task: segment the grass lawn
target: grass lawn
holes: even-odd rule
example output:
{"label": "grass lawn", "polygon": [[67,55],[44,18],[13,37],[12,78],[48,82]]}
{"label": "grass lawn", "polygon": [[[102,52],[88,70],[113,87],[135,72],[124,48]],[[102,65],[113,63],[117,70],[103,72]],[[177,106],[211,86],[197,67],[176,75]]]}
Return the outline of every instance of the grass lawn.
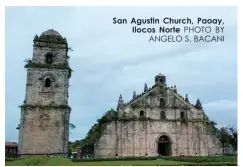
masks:
{"label": "grass lawn", "polygon": [[76,162],[77,164],[74,163],[74,165],[83,166],[122,166],[120,165],[127,166],[154,166],[160,164],[166,166],[166,165],[170,165],[175,164],[175,165],[188,164],[188,162],[181,162],[183,163],[176,161],[178,162],[174,161],[160,160],[137,160],[133,161],[108,161],[92,162]]}
{"label": "grass lawn", "polygon": [[[40,157],[27,157],[29,158],[24,158],[16,160],[10,161],[5,161],[5,165],[8,166],[122,166],[173,166],[190,165],[195,166],[199,165],[204,166],[216,166],[220,163],[218,162],[211,162],[204,165],[204,163],[186,162],[181,161],[165,160],[157,159],[159,160],[137,160],[131,161],[133,160],[125,161],[127,160],[117,161],[103,161],[83,162],[73,162],[70,160],[66,158],[60,158]],[[237,166],[236,161],[234,165],[232,162],[223,162],[222,166],[227,166],[227,163],[232,165],[230,166]]]}
{"label": "grass lawn", "polygon": [[19,160],[11,161],[6,161],[5,165],[8,166],[37,166],[35,165],[42,166],[119,166],[123,165],[124,166],[135,165],[139,166],[140,165],[144,166],[144,165],[148,166],[159,165],[157,164],[166,165],[176,164],[180,165],[184,164],[188,164],[188,162],[171,161],[165,160],[145,160],[125,161],[106,161],[86,162],[72,162],[71,160],[62,158],[38,158],[32,157],[34,158],[27,158]]}

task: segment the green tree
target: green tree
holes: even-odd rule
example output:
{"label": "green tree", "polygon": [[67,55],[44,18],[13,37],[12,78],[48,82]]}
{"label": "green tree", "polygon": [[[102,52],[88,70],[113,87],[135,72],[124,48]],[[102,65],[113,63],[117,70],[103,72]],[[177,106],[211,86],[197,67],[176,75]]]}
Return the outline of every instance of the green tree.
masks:
{"label": "green tree", "polygon": [[217,136],[219,140],[222,145],[222,148],[226,148],[224,147],[228,146],[229,142],[229,140],[231,137],[229,131],[230,130],[226,127],[221,127],[218,131],[218,132]]}
{"label": "green tree", "polygon": [[111,109],[105,113],[100,119],[98,119],[96,123],[91,127],[86,136],[84,139],[80,140],[80,147],[83,149],[81,150],[86,150],[88,148],[92,148],[93,144],[99,139],[107,123],[113,121],[117,120],[117,111],[113,110],[115,109]]}
{"label": "green tree", "polygon": [[238,139],[237,141],[238,133],[236,128],[231,126],[232,127],[229,127],[230,136],[229,143],[232,147],[233,147],[234,151],[237,151],[237,143]]}

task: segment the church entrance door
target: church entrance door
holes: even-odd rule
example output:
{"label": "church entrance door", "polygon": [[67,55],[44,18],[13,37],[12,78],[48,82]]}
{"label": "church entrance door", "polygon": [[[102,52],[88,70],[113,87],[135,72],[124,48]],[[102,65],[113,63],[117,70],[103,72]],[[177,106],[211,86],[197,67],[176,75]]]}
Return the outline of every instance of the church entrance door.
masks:
{"label": "church entrance door", "polygon": [[160,137],[158,141],[158,151],[159,155],[164,156],[170,156],[171,152],[171,144],[170,140],[168,136],[163,135],[163,136]]}

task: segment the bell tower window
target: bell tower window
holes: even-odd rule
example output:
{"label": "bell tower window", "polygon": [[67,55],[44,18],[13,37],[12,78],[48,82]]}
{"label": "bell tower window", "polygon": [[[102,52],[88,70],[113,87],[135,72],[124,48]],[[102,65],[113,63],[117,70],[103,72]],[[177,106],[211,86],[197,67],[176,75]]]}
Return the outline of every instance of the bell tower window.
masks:
{"label": "bell tower window", "polygon": [[49,53],[49,54],[46,55],[46,64],[52,64],[53,62],[53,55]]}
{"label": "bell tower window", "polygon": [[140,112],[140,117],[144,117],[144,111],[142,109]]}
{"label": "bell tower window", "polygon": [[45,81],[45,87],[50,87],[51,86],[51,82],[50,78],[46,78]]}

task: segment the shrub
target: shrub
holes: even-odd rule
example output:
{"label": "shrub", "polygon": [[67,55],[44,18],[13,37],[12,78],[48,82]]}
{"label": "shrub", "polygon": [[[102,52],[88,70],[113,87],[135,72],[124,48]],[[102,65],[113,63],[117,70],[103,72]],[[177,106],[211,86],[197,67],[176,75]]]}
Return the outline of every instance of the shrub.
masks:
{"label": "shrub", "polygon": [[14,161],[16,159],[10,158],[5,158],[5,161]]}
{"label": "shrub", "polygon": [[81,159],[74,159],[71,161],[76,162],[87,162],[102,161],[123,161],[121,160],[126,161],[141,160],[155,160],[158,158],[156,157],[123,157],[117,158],[113,157],[115,158],[97,158]]}
{"label": "shrub", "polygon": [[199,163],[210,162],[237,162],[237,157],[235,156],[204,156],[206,157],[198,156],[192,156],[190,157],[163,157],[164,160],[178,161],[187,162]]}
{"label": "shrub", "polygon": [[53,64],[49,64],[35,63],[31,61],[33,60],[26,60],[26,65],[23,67],[28,68],[40,68],[55,69],[67,69],[68,71],[68,77],[70,78],[73,71],[69,66],[68,63],[63,63]]}
{"label": "shrub", "polygon": [[[210,162],[212,163],[207,162],[205,163],[185,163],[187,164],[183,163],[179,164],[178,163],[166,164],[166,166],[237,166],[237,163],[235,162],[221,162],[223,163],[217,162],[216,163]],[[148,166],[145,164],[134,164],[131,166]],[[155,166],[162,166],[165,164],[161,163],[159,164],[152,165]]]}

